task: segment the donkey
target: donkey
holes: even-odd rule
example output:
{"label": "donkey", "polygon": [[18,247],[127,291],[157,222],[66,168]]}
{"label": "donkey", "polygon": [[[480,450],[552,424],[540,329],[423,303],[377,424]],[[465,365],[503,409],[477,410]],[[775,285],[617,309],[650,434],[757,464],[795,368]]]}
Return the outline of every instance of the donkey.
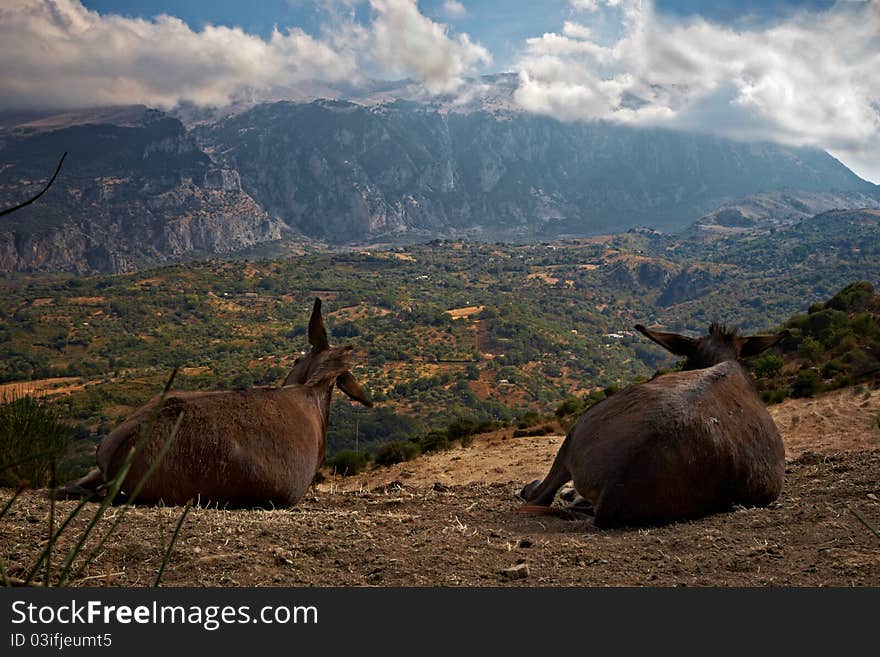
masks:
{"label": "donkey", "polygon": [[[352,399],[371,407],[371,399],[349,370],[348,358],[352,347],[330,348],[321,312],[321,299],[315,299],[308,330],[310,352],[296,359],[281,388],[168,393],[160,409],[161,396],[154,397],[103,439],[96,452],[97,468],[59,492],[69,495],[89,494],[119,473],[131,449],[142,443],[124,479],[122,491],[131,493],[158,457],[175,424],[182,415],[175,438],[137,496],[140,501],[180,505],[191,499],[236,505],[295,505],[303,497],[324,459],[330,402],[334,384]],[[151,433],[144,434],[152,424]]]}
{"label": "donkey", "polygon": [[620,525],[655,525],[727,510],[735,505],[764,506],[776,499],[782,490],[785,466],[783,445],[779,432],[738,360],[759,354],[787,336],[787,331],[773,336],[740,337],[736,331],[712,323],[707,336],[697,339],[635,326],[637,330],[672,353],[686,358],[682,371],[660,375],[647,382],[632,385],[586,410],[567,435],[546,478],[526,485],[520,493],[527,512],[547,513],[559,488],[571,480],[580,498],[574,508],[592,506],[593,522],[598,528]]}

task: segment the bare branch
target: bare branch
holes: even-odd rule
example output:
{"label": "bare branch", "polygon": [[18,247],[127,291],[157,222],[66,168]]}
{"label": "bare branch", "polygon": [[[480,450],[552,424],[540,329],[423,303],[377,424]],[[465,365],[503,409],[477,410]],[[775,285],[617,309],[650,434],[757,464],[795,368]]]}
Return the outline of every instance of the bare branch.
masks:
{"label": "bare branch", "polygon": [[18,210],[32,203],[42,196],[49,188],[52,185],[61,169],[64,160],[67,154],[65,151],[60,160],[53,175],[44,188],[37,194],[31,198],[15,206],[6,209],[0,210],[0,217]]}

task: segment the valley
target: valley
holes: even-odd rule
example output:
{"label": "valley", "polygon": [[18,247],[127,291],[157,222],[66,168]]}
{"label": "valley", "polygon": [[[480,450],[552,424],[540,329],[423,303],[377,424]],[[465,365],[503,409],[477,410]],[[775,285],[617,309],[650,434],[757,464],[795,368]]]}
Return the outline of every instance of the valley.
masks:
{"label": "valley", "polygon": [[[466,420],[468,428],[539,421],[566,401],[632,383],[676,362],[632,331],[635,322],[696,334],[717,320],[751,332],[768,332],[798,313],[812,312],[851,281],[880,279],[880,213],[867,210],[829,212],[776,230],[724,237],[674,236],[640,228],[612,236],[527,245],[443,242],[397,248],[309,254],[274,260],[203,261],[122,275],[79,277],[61,274],[17,274],[0,278],[4,304],[0,312],[0,382],[10,394],[33,387],[78,428],[71,470],[89,468],[96,440],[162,387],[173,367],[181,367],[174,385],[187,390],[279,384],[299,352],[307,348],[305,325],[313,297],[323,298],[331,342],[355,346],[355,372],[375,396],[376,408],[364,410],[337,396],[331,416],[328,453],[356,449],[372,453],[388,442],[439,441],[452,423]],[[860,382],[872,366],[875,319],[850,326],[846,315],[831,308],[800,321],[791,346],[794,363],[761,378],[765,399],[777,401],[791,395],[801,370],[815,370],[815,390]],[[811,335],[828,343],[828,355],[798,356],[801,341]]]}

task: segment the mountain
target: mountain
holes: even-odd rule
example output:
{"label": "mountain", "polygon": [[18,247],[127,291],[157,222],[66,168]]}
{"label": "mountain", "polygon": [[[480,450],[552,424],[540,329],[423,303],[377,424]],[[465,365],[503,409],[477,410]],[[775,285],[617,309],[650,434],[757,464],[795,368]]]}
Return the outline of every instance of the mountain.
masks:
{"label": "mountain", "polygon": [[503,110],[458,111],[404,100],[382,105],[362,105],[344,101],[318,101],[306,104],[283,102],[263,105],[196,130],[197,138],[226,166],[240,172],[243,188],[270,213],[305,235],[335,244],[445,236],[468,236],[486,239],[539,240],[565,234],[586,235],[617,231],[641,224],[669,230],[683,228],[726,200],[761,191],[790,188],[811,192],[872,192],[876,189],[823,151],[761,143],[746,144],[707,136],[599,123],[564,123],[548,118]]}
{"label": "mountain", "polygon": [[823,151],[761,143],[742,143],[708,136],[603,123],[565,123],[515,110],[510,102],[514,80],[499,77],[473,86],[467,97],[388,101],[393,95],[417,97],[406,81],[368,89],[357,103],[344,100],[269,103],[214,110],[179,109],[191,127],[174,116],[143,107],[119,107],[61,114],[0,115],[0,205],[11,205],[40,189],[63,151],[70,153],[54,186],[39,202],[7,217],[0,226],[0,271],[126,272],[181,258],[266,250],[294,242],[344,246],[425,241],[434,238],[527,241],[618,232],[639,225],[677,231],[727,203],[704,223],[708,226],[777,219],[784,208],[786,221],[830,208],[877,207],[878,190]]}
{"label": "mountain", "polygon": [[0,228],[0,271],[38,270],[120,272],[136,270],[147,265],[189,256],[233,252],[282,237],[283,223],[271,217],[242,190],[237,172],[216,166],[177,120],[152,109],[137,107],[39,117],[18,117],[0,122],[0,206],[10,206],[39,190],[64,151],[70,153],[54,186],[40,201],[4,218]]}
{"label": "mountain", "polygon": [[876,190],[841,192],[811,192],[783,189],[754,194],[727,202],[695,223],[694,228],[698,233],[720,235],[773,229],[792,224],[822,213],[835,210],[880,209],[880,193]]}

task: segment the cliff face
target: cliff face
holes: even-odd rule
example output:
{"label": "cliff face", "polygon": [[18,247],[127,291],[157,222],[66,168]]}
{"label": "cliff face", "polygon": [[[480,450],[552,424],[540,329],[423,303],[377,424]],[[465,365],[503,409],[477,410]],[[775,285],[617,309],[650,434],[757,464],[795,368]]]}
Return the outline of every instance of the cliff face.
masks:
{"label": "cliff face", "polygon": [[196,131],[199,140],[220,155],[225,166],[240,172],[243,189],[271,213],[307,235],[335,243],[351,243],[404,235],[471,235],[487,238],[540,239],[562,234],[594,234],[644,224],[667,229],[684,227],[727,199],[762,190],[786,187],[807,190],[874,190],[825,152],[763,144],[745,144],[704,136],[593,123],[564,124],[554,120],[509,111],[455,113],[404,101],[380,106],[365,106],[339,101],[320,101],[308,104],[280,103],[263,105]]}
{"label": "cliff face", "polygon": [[61,174],[49,192],[34,204],[5,217],[0,227],[0,271],[124,272],[187,256],[229,253],[282,237],[283,223],[270,217],[242,188],[237,172],[215,166],[177,120],[148,110],[133,124],[86,124],[45,129],[41,126],[11,130],[2,135],[6,146],[0,150],[0,205],[11,205],[38,190],[63,151],[69,152]]}

